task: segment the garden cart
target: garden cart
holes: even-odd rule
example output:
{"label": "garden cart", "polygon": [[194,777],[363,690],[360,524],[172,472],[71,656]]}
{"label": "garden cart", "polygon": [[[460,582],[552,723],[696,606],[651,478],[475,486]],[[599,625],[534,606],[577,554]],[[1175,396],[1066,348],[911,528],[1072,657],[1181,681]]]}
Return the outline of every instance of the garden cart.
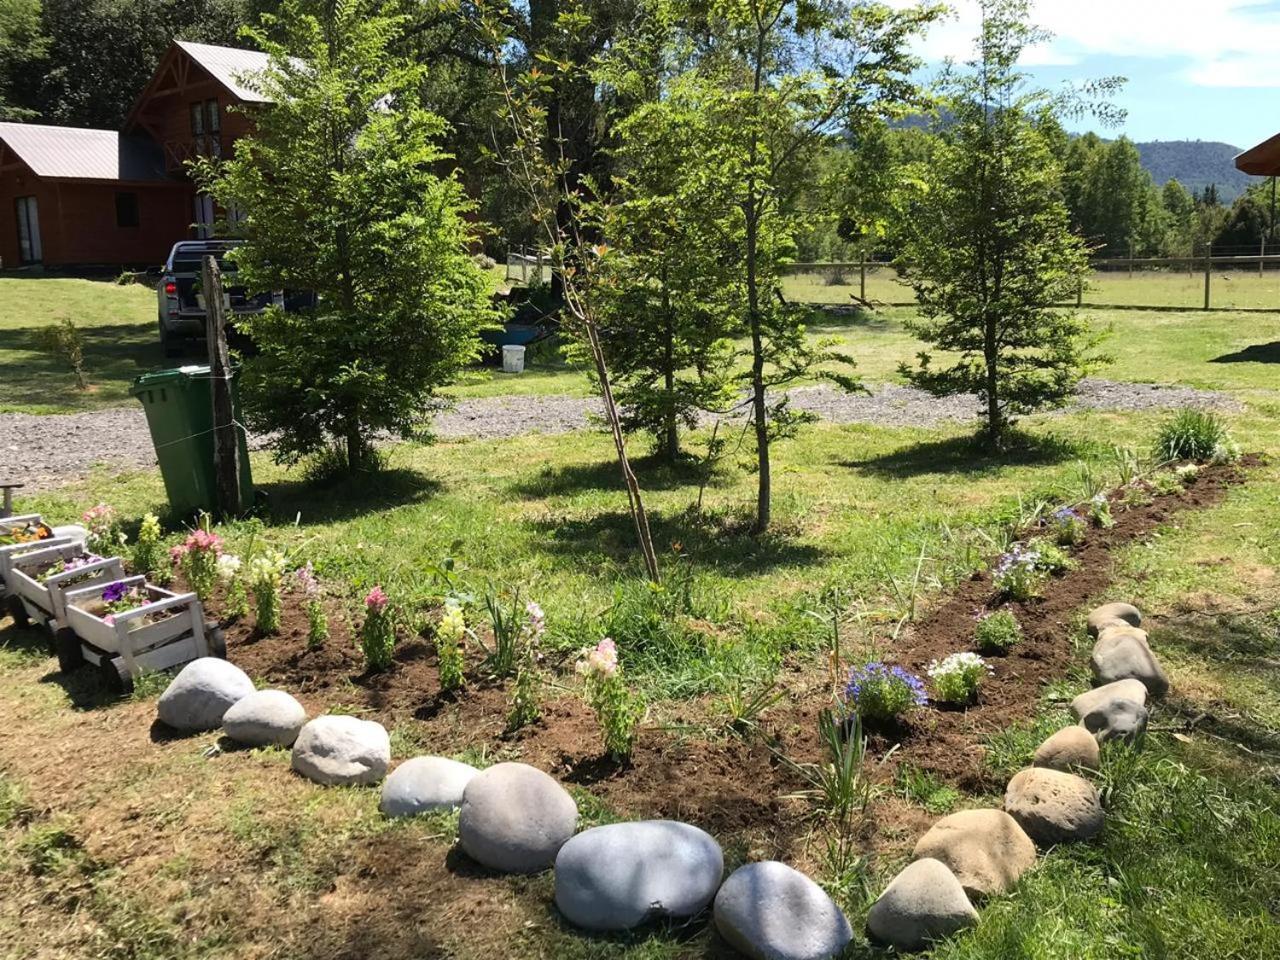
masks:
{"label": "garden cart", "polygon": [[8,576],[13,598],[24,608],[25,620],[39,623],[56,636],[60,630],[67,629],[65,596],[69,590],[80,589],[100,583],[110,583],[125,578],[124,564],[120,558],[98,558],[87,553],[82,541],[44,546],[19,554],[11,561]]}
{"label": "garden cart", "polygon": [[[68,631],[60,631],[57,640],[59,667],[66,673],[87,662],[97,667],[108,689],[128,691],[141,674],[167,670],[209,655],[225,658],[225,642],[220,631],[205,623],[202,604],[195,593],[176,594],[146,582],[144,577],[136,576],[109,583],[101,583],[68,592],[65,596]],[[136,591],[141,605],[120,613],[103,614],[104,594],[111,591]]]}

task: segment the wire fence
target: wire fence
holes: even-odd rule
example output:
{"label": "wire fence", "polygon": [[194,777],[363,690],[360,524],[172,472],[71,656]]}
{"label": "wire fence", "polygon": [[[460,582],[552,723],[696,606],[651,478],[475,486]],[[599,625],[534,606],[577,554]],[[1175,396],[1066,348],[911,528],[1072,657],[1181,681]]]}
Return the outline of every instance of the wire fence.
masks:
{"label": "wire fence", "polygon": [[[1078,290],[1073,305],[1098,308],[1232,310],[1280,311],[1280,254],[1256,255],[1215,254],[1208,256],[1156,258],[1111,258],[1094,260],[1092,272]],[[790,264],[785,272],[781,291],[787,301],[822,306],[914,306],[917,302],[912,287],[888,261],[867,258],[861,261]]]}

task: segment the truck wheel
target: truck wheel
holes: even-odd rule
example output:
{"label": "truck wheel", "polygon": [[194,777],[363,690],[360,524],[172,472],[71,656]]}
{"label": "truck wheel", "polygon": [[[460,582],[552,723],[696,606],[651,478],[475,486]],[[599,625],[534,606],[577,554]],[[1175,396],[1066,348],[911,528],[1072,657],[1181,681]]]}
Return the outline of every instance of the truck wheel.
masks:
{"label": "truck wheel", "polygon": [[163,319],[159,319],[159,332],[160,344],[163,355],[168,358],[179,357],[183,354],[183,345],[165,326]]}
{"label": "truck wheel", "polygon": [[116,659],[104,656],[98,666],[100,681],[105,691],[114,696],[120,696],[127,695],[132,692],[133,686],[132,678],[122,659],[117,667]]}
{"label": "truck wheel", "polygon": [[57,656],[60,673],[68,674],[76,670],[84,663],[84,659],[80,639],[70,627],[62,627],[55,634],[55,651]]}
{"label": "truck wheel", "polygon": [[28,614],[19,597],[15,596],[8,597],[8,610],[16,625],[20,628],[27,628],[30,624],[30,619]]}

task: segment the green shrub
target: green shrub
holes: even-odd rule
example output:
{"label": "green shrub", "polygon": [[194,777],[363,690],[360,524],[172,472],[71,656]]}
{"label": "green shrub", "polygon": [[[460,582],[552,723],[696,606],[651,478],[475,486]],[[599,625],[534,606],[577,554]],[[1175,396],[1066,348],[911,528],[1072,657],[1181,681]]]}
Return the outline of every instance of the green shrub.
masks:
{"label": "green shrub", "polygon": [[927,671],[939,701],[955,704],[966,704],[975,700],[981,684],[992,668],[981,657],[971,652],[966,651],[951,654],[941,661],[932,661]]}
{"label": "green shrub", "polygon": [[1186,460],[1200,462],[1233,459],[1236,453],[1227,428],[1220,418],[1212,412],[1187,408],[1180,411],[1161,427],[1155,446],[1155,459],[1166,462]]}
{"label": "green shrub", "polygon": [[999,654],[1006,653],[1022,639],[1022,628],[1011,611],[998,611],[979,618],[973,639],[980,652],[988,654]]}
{"label": "green shrub", "polygon": [[84,390],[89,387],[85,376],[83,350],[83,338],[71,318],[64,318],[39,330],[36,335],[36,342],[40,350],[63,362],[74,375],[77,389]]}

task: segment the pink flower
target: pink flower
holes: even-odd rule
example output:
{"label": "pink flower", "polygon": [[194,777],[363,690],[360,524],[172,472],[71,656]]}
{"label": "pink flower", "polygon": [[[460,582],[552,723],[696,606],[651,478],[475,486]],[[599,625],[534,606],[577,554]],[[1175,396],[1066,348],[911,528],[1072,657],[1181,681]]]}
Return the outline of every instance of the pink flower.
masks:
{"label": "pink flower", "polygon": [[619,666],[617,656],[616,644],[608,637],[599,642],[597,646],[586,654],[585,660],[578,664],[577,672],[585,674],[596,674],[603,677],[610,677],[617,673]]}
{"label": "pink flower", "polygon": [[175,564],[180,564],[188,551],[187,545],[175,545],[169,549],[170,560]]}
{"label": "pink flower", "polygon": [[104,623],[110,626],[114,626],[115,622],[115,618],[114,615],[109,614],[102,618]]}
{"label": "pink flower", "polygon": [[380,586],[375,586],[365,597],[364,603],[368,611],[372,613],[380,613],[384,611],[389,602],[389,598],[385,593]]}
{"label": "pink flower", "polygon": [[217,554],[221,554],[223,545],[221,538],[217,535],[202,529],[197,529],[188,536],[185,544],[186,550],[203,551],[211,551]]}

